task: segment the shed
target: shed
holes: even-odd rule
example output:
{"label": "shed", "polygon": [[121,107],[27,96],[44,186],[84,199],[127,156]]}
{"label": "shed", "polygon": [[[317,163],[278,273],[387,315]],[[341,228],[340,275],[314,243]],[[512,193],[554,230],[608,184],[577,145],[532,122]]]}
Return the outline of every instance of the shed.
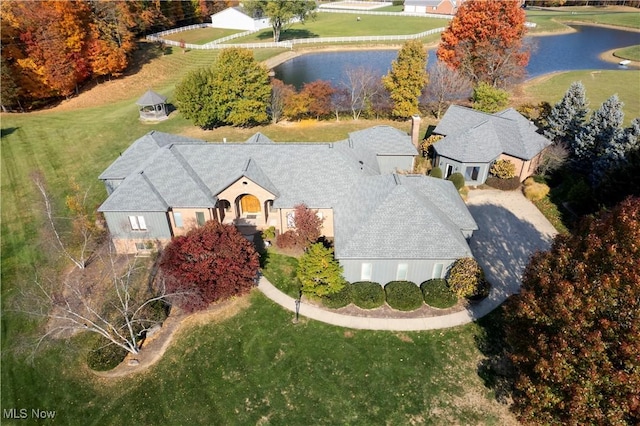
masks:
{"label": "shed", "polygon": [[167,97],[161,95],[149,89],[136,103],[139,107],[140,120],[151,121],[158,121],[167,119],[168,117],[166,105]]}

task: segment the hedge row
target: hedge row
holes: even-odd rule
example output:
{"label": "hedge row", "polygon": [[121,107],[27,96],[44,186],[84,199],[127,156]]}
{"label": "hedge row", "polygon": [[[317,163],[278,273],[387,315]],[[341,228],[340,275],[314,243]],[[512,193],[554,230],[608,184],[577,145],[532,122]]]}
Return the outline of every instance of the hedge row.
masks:
{"label": "hedge row", "polygon": [[427,280],[419,286],[409,281],[394,281],[387,283],[384,287],[375,282],[363,281],[346,285],[340,292],[322,297],[324,306],[334,309],[346,306],[351,303],[363,309],[374,309],[380,307],[386,302],[392,308],[403,311],[411,311],[420,308],[424,303],[437,308],[447,308],[455,305],[458,299],[451,291],[444,279]]}
{"label": "hedge row", "polygon": [[494,176],[489,176],[485,182],[487,185],[497,189],[504,190],[517,190],[520,186],[520,180],[518,176],[508,179],[501,179]]}

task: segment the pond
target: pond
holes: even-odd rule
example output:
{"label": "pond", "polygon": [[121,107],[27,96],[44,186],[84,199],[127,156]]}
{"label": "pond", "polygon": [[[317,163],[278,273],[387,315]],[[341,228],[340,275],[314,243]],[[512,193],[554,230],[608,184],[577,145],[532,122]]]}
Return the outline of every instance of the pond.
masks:
{"label": "pond", "polygon": [[[589,69],[621,69],[618,64],[600,60],[599,55],[607,50],[640,44],[640,33],[601,27],[575,25],[576,32],[549,36],[529,37],[536,47],[533,52],[527,68],[529,78],[558,71]],[[322,52],[303,55],[292,59],[274,68],[275,77],[299,88],[305,83],[320,79],[329,81],[336,87],[343,81],[345,68],[366,67],[381,76],[387,73],[393,60],[397,58],[397,50],[365,50],[358,51]],[[436,62],[435,49],[429,50],[428,66]]]}

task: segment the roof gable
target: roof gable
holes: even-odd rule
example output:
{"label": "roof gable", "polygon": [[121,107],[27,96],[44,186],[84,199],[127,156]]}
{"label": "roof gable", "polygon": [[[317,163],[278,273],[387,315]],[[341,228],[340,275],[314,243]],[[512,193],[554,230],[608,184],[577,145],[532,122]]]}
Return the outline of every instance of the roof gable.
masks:
{"label": "roof gable", "polygon": [[166,103],[167,97],[159,94],[151,90],[149,90],[143,94],[141,98],[135,103],[140,106],[146,106],[162,104]]}

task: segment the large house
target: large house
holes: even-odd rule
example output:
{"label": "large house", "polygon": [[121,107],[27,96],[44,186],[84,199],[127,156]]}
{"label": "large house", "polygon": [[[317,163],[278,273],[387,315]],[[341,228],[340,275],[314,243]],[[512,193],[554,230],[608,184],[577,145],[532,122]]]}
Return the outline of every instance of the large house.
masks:
{"label": "large house", "polygon": [[515,164],[517,174],[522,182],[533,174],[540,163],[544,149],[552,143],[537,132],[537,127],[514,109],[510,108],[494,114],[490,114],[452,104],[432,133],[445,136],[433,145],[435,156],[435,165],[442,169],[445,178],[456,172],[464,174],[466,185],[476,186],[484,183],[494,162],[499,159],[507,160]]}
{"label": "large house", "polygon": [[293,210],[296,205],[304,203],[324,219],[322,234],[334,240],[335,255],[343,267],[347,281],[371,280],[383,284],[396,279],[421,282],[427,279],[443,277],[449,266],[458,258],[472,255],[467,243],[477,225],[451,182],[425,176],[400,173],[411,169],[417,151],[409,135],[389,126],[378,126],[351,133],[346,140],[333,143],[275,143],[259,132],[244,143],[211,143],[154,131],[138,139],[99,176],[107,188],[108,197],[98,210],[103,213],[114,244],[118,253],[138,253],[166,244],[170,239],[210,220],[236,225],[246,236],[273,225],[280,234],[293,227]]}

